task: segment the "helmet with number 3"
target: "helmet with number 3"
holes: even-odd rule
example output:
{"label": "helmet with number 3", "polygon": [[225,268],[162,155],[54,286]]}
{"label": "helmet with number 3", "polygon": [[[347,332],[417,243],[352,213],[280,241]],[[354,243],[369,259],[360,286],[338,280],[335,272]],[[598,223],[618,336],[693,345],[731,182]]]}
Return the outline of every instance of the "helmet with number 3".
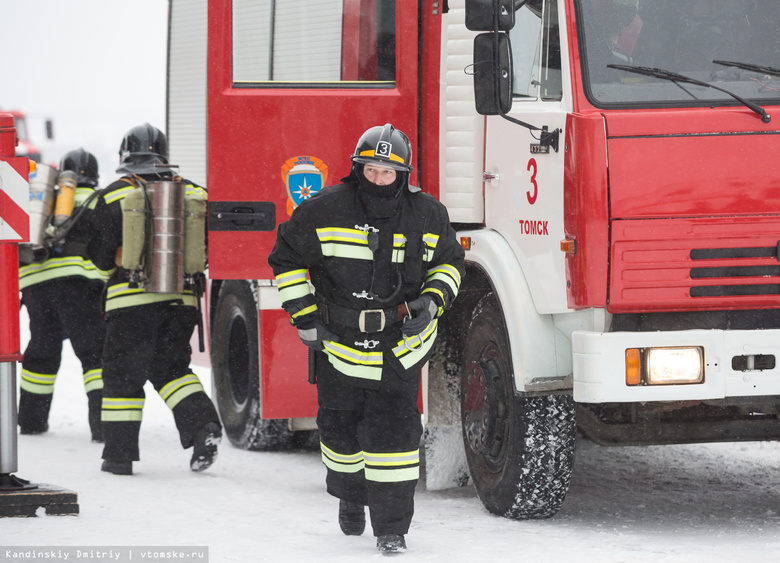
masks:
{"label": "helmet with number 3", "polygon": [[389,167],[399,171],[411,173],[412,169],[412,150],[410,141],[405,134],[388,123],[386,125],[373,127],[364,132],[359,139],[351,159],[354,163],[367,164],[374,164]]}

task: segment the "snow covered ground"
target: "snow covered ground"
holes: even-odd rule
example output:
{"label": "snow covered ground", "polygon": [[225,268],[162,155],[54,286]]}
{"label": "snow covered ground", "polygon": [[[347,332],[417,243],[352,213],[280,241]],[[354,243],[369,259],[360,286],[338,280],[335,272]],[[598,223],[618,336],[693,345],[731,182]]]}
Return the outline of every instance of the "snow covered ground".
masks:
{"label": "snow covered ground", "polygon": [[[2,546],[137,546],[208,546],[211,563],[329,561],[352,562],[381,559],[370,531],[360,537],[342,536],[336,520],[337,502],[324,491],[324,469],[316,451],[265,453],[239,450],[224,442],[216,465],[197,475],[188,469],[189,453],[181,449],[169,410],[149,386],[140,441],[141,457],[131,478],[100,472],[101,445],[90,442],[79,364],[66,341],[66,350],[56,387],[48,434],[19,437],[19,477],[77,492],[80,515],[0,519],[0,561],[6,561]],[[725,562],[775,559],[780,551],[780,443],[719,444],[684,446],[603,448],[581,439],[571,489],[558,516],[545,521],[512,521],[491,515],[483,507],[471,487],[437,492],[417,491],[416,514],[407,540],[410,550],[396,558],[403,561],[473,561],[572,562]],[[211,388],[207,370],[197,370],[207,388]]]}

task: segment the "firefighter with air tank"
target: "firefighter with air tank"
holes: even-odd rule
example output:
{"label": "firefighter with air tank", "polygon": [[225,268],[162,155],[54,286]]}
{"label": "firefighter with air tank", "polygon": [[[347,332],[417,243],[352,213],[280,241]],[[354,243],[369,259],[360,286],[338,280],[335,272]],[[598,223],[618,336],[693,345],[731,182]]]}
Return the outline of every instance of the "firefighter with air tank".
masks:
{"label": "firefighter with air tank", "polygon": [[138,441],[145,397],[144,384],[148,379],[172,411],[182,446],[194,448],[189,467],[194,471],[203,471],[215,461],[222,428],[216,411],[198,378],[190,369],[191,350],[189,342],[199,318],[198,301],[203,288],[206,253],[205,213],[206,191],[174,175],[168,163],[167,139],[159,129],[146,123],[128,130],[120,146],[120,165],[117,171],[122,177],[105,188],[97,204],[93,218],[93,233],[88,246],[88,255],[99,268],[113,271],[107,285],[105,303],[106,332],[103,359],[104,385],[102,411],[104,445],[102,471],[120,475],[132,475],[132,462],[140,460]]}
{"label": "firefighter with air tank", "polygon": [[67,337],[82,365],[84,385],[88,400],[89,424],[93,442],[102,442],[101,407],[103,385],[101,363],[104,329],[101,308],[101,297],[107,274],[96,267],[86,256],[86,247],[90,234],[90,217],[97,202],[98,164],[94,155],[81,148],[66,153],[60,161],[59,171],[40,163],[31,185],[31,242],[20,246],[19,284],[29,317],[30,336],[22,365],[18,422],[21,434],[40,434],[46,432],[56,377],[60,366],[63,340]]}

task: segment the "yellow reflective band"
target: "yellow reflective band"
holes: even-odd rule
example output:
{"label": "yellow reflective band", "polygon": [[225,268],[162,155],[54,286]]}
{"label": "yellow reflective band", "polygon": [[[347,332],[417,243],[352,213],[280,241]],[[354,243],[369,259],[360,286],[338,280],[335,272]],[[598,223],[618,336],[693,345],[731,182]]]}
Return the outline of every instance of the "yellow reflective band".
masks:
{"label": "yellow reflective band", "polygon": [[103,196],[104,200],[107,204],[113,203],[126,197],[133,190],[138,189],[132,185],[124,188],[119,189],[112,192]]}
{"label": "yellow reflective band", "polygon": [[21,375],[20,384],[20,388],[27,392],[39,395],[49,395],[53,393],[56,374],[39,374],[23,369]]}
{"label": "yellow reflective band", "polygon": [[143,409],[145,398],[115,398],[103,397],[102,402],[102,410],[139,410]]}
{"label": "yellow reflective band", "polygon": [[423,237],[423,242],[430,247],[434,248],[437,246],[440,236],[433,233],[425,233]]}
{"label": "yellow reflective band", "polygon": [[76,276],[103,281],[107,279],[108,275],[97,268],[90,260],[77,256],[68,256],[70,257],[51,258],[43,262],[26,265],[19,269],[20,280],[19,284],[20,290],[32,285],[59,278]]}
{"label": "yellow reflective band", "polygon": [[316,230],[318,238],[321,244],[321,250],[324,256],[368,260],[373,260],[373,254],[368,247],[367,233],[356,229],[349,229],[333,227],[320,228]]}
{"label": "yellow reflective band", "polygon": [[324,443],[320,442],[323,463],[329,468],[334,471],[342,473],[355,473],[360,471],[364,468],[363,453],[359,452],[352,454],[340,454],[327,447]]}
{"label": "yellow reflective band", "polygon": [[421,334],[423,341],[421,346],[420,340],[417,336],[407,339],[406,342],[400,341],[398,346],[392,351],[405,369],[409,369],[423,359],[430,350],[434,344],[437,332],[437,326],[438,322],[435,318]]}
{"label": "yellow reflective band", "polygon": [[107,292],[106,307],[106,311],[133,306],[171,301],[182,301],[182,305],[196,307],[197,305],[197,299],[191,290],[185,290],[183,294],[173,293],[147,293],[142,287],[134,288],[130,288],[128,283],[120,283],[110,287]]}
{"label": "yellow reflective band", "polygon": [[449,265],[442,265],[428,271],[426,278],[426,283],[435,280],[445,283],[452,291],[454,296],[457,296],[461,281],[460,273],[453,267]]}
{"label": "yellow reflective band", "polygon": [[22,380],[25,380],[34,383],[40,384],[53,385],[58,374],[42,374],[33,372],[26,369],[22,369],[21,376]]}
{"label": "yellow reflective band", "polygon": [[276,278],[278,287],[280,288],[285,287],[290,285],[307,281],[307,269],[299,269],[281,273]]}
{"label": "yellow reflective band", "polygon": [[333,341],[322,341],[326,351],[327,352],[343,360],[356,364],[378,366],[382,366],[382,352],[372,352],[355,349]]}
{"label": "yellow reflective band", "polygon": [[189,374],[166,384],[160,389],[159,393],[170,409],[173,410],[176,405],[185,398],[197,392],[205,392],[203,387],[198,377],[194,374]]}
{"label": "yellow reflective band", "polygon": [[318,306],[315,304],[301,310],[297,312],[291,316],[291,319],[295,319],[298,317],[311,313],[315,312],[318,310]]}
{"label": "yellow reflective band", "polygon": [[92,391],[102,389],[104,385],[103,386],[102,373],[102,369],[94,369],[88,371],[84,373],[83,380],[86,392],[88,393]]}
{"label": "yellow reflective band", "polygon": [[331,227],[316,229],[317,236],[321,243],[330,242],[340,242],[367,246],[368,242],[367,237],[367,233],[362,230]]}
{"label": "yellow reflective band", "polygon": [[[367,150],[359,153],[359,156],[375,157],[375,150]],[[404,164],[404,159],[397,155],[391,153],[388,158],[391,160],[399,162]]]}
{"label": "yellow reflective band", "polygon": [[407,452],[383,453],[376,453],[362,452],[367,466],[380,466],[387,467],[407,465],[419,464],[420,460],[419,449]]}
{"label": "yellow reflective band", "polygon": [[343,361],[326,351],[329,361],[340,373],[354,378],[375,381],[381,381],[382,367],[375,367],[364,365],[357,365]]}
{"label": "yellow reflective band", "polygon": [[143,414],[141,410],[132,410],[110,411],[103,410],[101,413],[101,421],[106,422],[141,422]]}
{"label": "yellow reflective band", "polygon": [[382,482],[386,483],[395,482],[413,481],[419,479],[420,471],[419,466],[396,469],[373,469],[367,466],[365,469],[365,478],[370,481],[377,482]]}
{"label": "yellow reflective band", "polygon": [[185,185],[185,194],[190,196],[194,195],[198,195],[202,196],[207,199],[208,193],[204,188],[190,184]]}

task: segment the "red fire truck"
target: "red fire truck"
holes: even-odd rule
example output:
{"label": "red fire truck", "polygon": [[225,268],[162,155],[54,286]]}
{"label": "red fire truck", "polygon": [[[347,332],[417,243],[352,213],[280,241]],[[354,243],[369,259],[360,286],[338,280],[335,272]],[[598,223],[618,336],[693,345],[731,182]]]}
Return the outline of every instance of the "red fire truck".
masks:
{"label": "red fire truck", "polygon": [[[12,115],[17,133],[18,141],[15,151],[15,155],[21,157],[26,157],[36,162],[41,162],[42,154],[40,147],[33,142],[33,136],[30,132],[26,113],[21,111],[11,111],[1,110],[5,113]],[[53,122],[49,119],[45,119],[42,124],[45,129],[45,135],[47,139],[53,139]]]}
{"label": "red fire truck", "polygon": [[308,428],[316,411],[315,390],[306,383],[306,353],[282,308],[267,260],[277,229],[299,201],[347,174],[354,141],[370,126],[391,122],[410,136],[415,150],[413,182],[445,203],[466,251],[467,271],[455,306],[441,319],[439,340],[424,387],[426,421],[425,472],[429,489],[472,482],[488,510],[511,518],[542,518],[555,514],[565,498],[573,465],[576,428],[600,445],[779,439],[780,353],[780,13],[775,0],[326,0],[314,2],[229,0],[171,1],[168,124],[172,162],[209,189],[209,333],[216,400],[231,442],[247,449],[279,448]]}

